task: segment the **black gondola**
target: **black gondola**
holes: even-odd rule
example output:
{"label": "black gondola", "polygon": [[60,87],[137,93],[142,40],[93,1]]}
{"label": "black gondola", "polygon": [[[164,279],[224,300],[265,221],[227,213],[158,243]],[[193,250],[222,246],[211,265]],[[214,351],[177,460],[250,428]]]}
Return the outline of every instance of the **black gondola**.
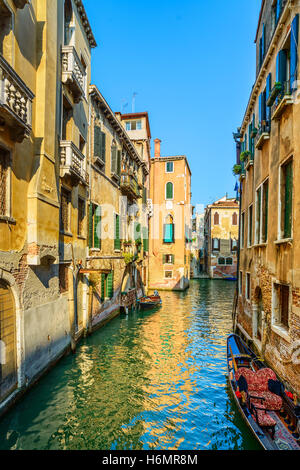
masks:
{"label": "black gondola", "polygon": [[232,334],[227,338],[227,362],[230,387],[237,406],[241,414],[255,437],[264,449],[269,450],[300,450],[300,419],[299,406],[295,406],[294,402],[286,395],[283,385],[278,379],[275,373],[262,362],[238,335]]}

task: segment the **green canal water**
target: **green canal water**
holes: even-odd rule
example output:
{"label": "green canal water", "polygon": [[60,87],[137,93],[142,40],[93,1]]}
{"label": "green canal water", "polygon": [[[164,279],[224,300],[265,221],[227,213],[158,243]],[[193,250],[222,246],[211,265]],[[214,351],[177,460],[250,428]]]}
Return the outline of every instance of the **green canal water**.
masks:
{"label": "green canal water", "polygon": [[76,354],[65,357],[0,421],[0,449],[99,449],[104,450],[149,449],[153,450],[256,449],[257,445],[238,413],[230,394],[227,381],[225,348],[227,335],[231,333],[231,315],[234,284],[226,281],[194,280],[186,293],[162,293],[163,307],[156,311],[138,312],[118,317],[80,344]]}

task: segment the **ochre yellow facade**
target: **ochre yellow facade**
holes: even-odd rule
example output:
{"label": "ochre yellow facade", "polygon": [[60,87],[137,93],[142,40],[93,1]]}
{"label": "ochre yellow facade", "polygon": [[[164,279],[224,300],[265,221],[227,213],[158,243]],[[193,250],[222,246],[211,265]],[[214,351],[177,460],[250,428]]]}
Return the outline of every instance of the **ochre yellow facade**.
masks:
{"label": "ochre yellow facade", "polygon": [[151,212],[149,238],[149,289],[184,290],[189,286],[190,276],[190,250],[192,227],[191,184],[191,173],[186,156],[164,157],[160,156],[160,139],[155,139],[155,157],[151,160],[150,183]]}
{"label": "ochre yellow facade", "polygon": [[[237,143],[238,157],[237,163],[241,182],[241,218],[242,222],[240,244],[239,293],[236,322],[236,328],[274,369],[292,391],[300,392],[299,346],[300,342],[300,291],[299,248],[300,233],[299,218],[299,160],[299,111],[298,88],[299,66],[299,25],[300,1],[284,1],[279,15],[275,23],[272,15],[273,1],[264,1],[257,30],[257,75],[242,125],[235,137]],[[259,55],[259,44],[264,30],[266,40],[265,50]]]}

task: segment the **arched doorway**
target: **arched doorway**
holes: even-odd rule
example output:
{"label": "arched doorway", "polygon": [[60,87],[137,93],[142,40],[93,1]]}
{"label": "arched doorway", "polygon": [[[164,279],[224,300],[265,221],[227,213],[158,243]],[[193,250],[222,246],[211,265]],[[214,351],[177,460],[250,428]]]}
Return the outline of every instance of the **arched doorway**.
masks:
{"label": "arched doorway", "polygon": [[0,400],[3,400],[7,396],[15,389],[17,388],[18,381],[17,370],[17,357],[16,324],[16,311],[13,293],[8,285],[2,280],[0,280],[0,336],[1,346],[0,369]]}

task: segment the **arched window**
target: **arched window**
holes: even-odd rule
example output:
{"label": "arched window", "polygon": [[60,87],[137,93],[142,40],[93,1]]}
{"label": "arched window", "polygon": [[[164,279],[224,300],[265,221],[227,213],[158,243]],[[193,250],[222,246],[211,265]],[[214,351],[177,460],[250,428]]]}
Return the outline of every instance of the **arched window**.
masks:
{"label": "arched window", "polygon": [[166,199],[171,200],[174,198],[174,188],[173,183],[169,182],[166,185]]}
{"label": "arched window", "polygon": [[71,0],[65,0],[64,11],[64,35],[65,33],[64,41],[65,45],[70,45],[71,43],[72,36],[73,32],[70,26],[73,16],[73,12]]}
{"label": "arched window", "polygon": [[221,265],[225,265],[225,258],[221,257],[218,259],[218,264]]}
{"label": "arched window", "polygon": [[232,225],[238,225],[238,216],[236,212],[234,212],[232,216]]}
{"label": "arched window", "polygon": [[214,215],[214,225],[219,225],[220,219],[219,214],[217,211]]}
{"label": "arched window", "polygon": [[216,238],[213,238],[212,241],[212,250],[215,251],[220,251],[220,240]]}
{"label": "arched window", "polygon": [[226,259],[226,265],[233,265],[233,259],[230,257]]}

